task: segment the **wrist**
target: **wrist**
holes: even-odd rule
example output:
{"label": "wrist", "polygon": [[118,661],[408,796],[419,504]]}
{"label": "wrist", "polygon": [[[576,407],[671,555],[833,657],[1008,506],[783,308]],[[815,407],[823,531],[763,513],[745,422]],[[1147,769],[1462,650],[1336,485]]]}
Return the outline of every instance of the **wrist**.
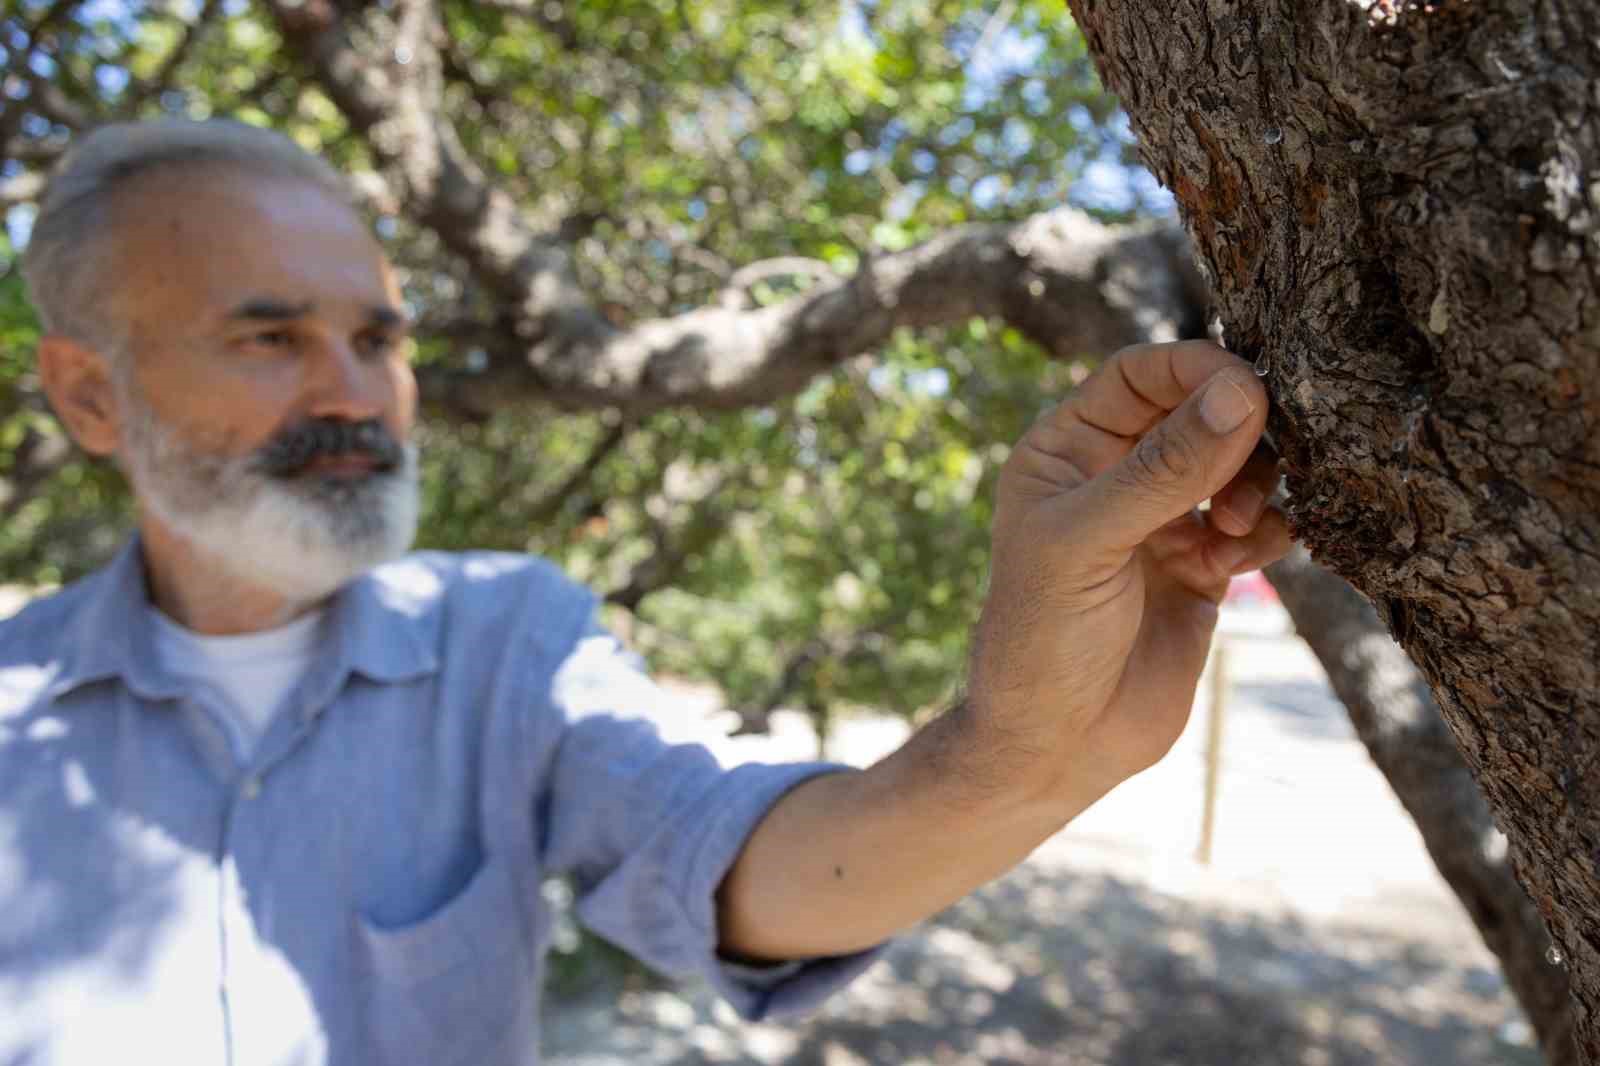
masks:
{"label": "wrist", "polygon": [[1056,731],[1029,723],[1026,716],[1006,714],[968,694],[925,728],[919,738],[926,742],[926,753],[943,799],[953,816],[1051,823],[1053,833],[1110,790],[1116,782],[1106,782],[1083,757],[1087,748]]}

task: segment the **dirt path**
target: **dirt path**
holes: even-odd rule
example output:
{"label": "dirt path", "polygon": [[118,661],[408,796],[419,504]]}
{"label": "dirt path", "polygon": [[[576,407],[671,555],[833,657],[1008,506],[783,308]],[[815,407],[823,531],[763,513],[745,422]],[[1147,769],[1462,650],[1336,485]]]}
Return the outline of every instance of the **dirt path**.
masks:
{"label": "dirt path", "polygon": [[[1203,703],[1169,759],[1118,790],[1008,876],[901,939],[887,959],[813,1017],[794,1024],[742,1025],[702,987],[606,986],[546,1005],[548,1062],[561,1066],[730,1063],[808,1066],[1168,1066],[1466,1066],[1537,1063],[1529,1031],[1474,930],[1427,861],[1416,832],[1361,748],[1314,661],[1274,613],[1234,612],[1227,620],[1231,685],[1213,862],[1196,864],[1207,708]],[[863,764],[899,741],[896,723],[866,720],[843,731],[831,756]],[[727,744],[727,757],[809,757],[812,742],[792,720],[776,740]]]}

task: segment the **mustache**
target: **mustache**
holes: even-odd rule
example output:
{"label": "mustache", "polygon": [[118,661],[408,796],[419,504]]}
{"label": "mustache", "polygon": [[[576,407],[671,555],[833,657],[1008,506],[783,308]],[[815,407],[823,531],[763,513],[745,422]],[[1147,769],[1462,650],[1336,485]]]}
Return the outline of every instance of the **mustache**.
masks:
{"label": "mustache", "polygon": [[376,473],[388,473],[399,467],[404,459],[404,448],[380,421],[374,420],[355,422],[327,418],[310,420],[286,430],[258,452],[253,466],[266,475],[283,478],[295,475],[319,458],[360,457],[372,460]]}

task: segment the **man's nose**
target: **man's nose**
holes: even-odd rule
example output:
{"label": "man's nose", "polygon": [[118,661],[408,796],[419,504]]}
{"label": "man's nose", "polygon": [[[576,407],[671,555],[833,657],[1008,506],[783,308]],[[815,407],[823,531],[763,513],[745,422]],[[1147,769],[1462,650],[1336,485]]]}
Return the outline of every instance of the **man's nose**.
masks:
{"label": "man's nose", "polygon": [[363,360],[351,342],[334,340],[321,345],[313,360],[309,384],[311,393],[310,416],[355,422],[379,418],[385,411],[388,394],[388,378],[377,361]]}

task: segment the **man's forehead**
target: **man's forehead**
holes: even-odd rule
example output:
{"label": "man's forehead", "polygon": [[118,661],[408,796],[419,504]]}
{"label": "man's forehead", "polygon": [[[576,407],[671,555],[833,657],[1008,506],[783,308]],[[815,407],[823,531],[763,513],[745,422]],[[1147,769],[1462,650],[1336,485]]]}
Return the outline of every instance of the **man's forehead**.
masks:
{"label": "man's forehead", "polygon": [[171,173],[164,182],[146,174],[126,191],[113,224],[117,228],[127,295],[164,302],[185,296],[202,305],[189,311],[228,314],[248,300],[270,299],[290,303],[314,300],[325,306],[347,301],[394,303],[394,278],[380,246],[356,211],[314,184],[301,179],[251,175],[232,167],[201,167]]}
{"label": "man's forehead", "polygon": [[197,214],[200,205],[258,222],[293,224],[305,214],[317,214],[328,219],[339,218],[352,229],[364,231],[366,227],[353,207],[333,192],[304,177],[291,174],[255,171],[231,160],[165,163],[126,179],[115,196],[125,217],[179,213]]}

